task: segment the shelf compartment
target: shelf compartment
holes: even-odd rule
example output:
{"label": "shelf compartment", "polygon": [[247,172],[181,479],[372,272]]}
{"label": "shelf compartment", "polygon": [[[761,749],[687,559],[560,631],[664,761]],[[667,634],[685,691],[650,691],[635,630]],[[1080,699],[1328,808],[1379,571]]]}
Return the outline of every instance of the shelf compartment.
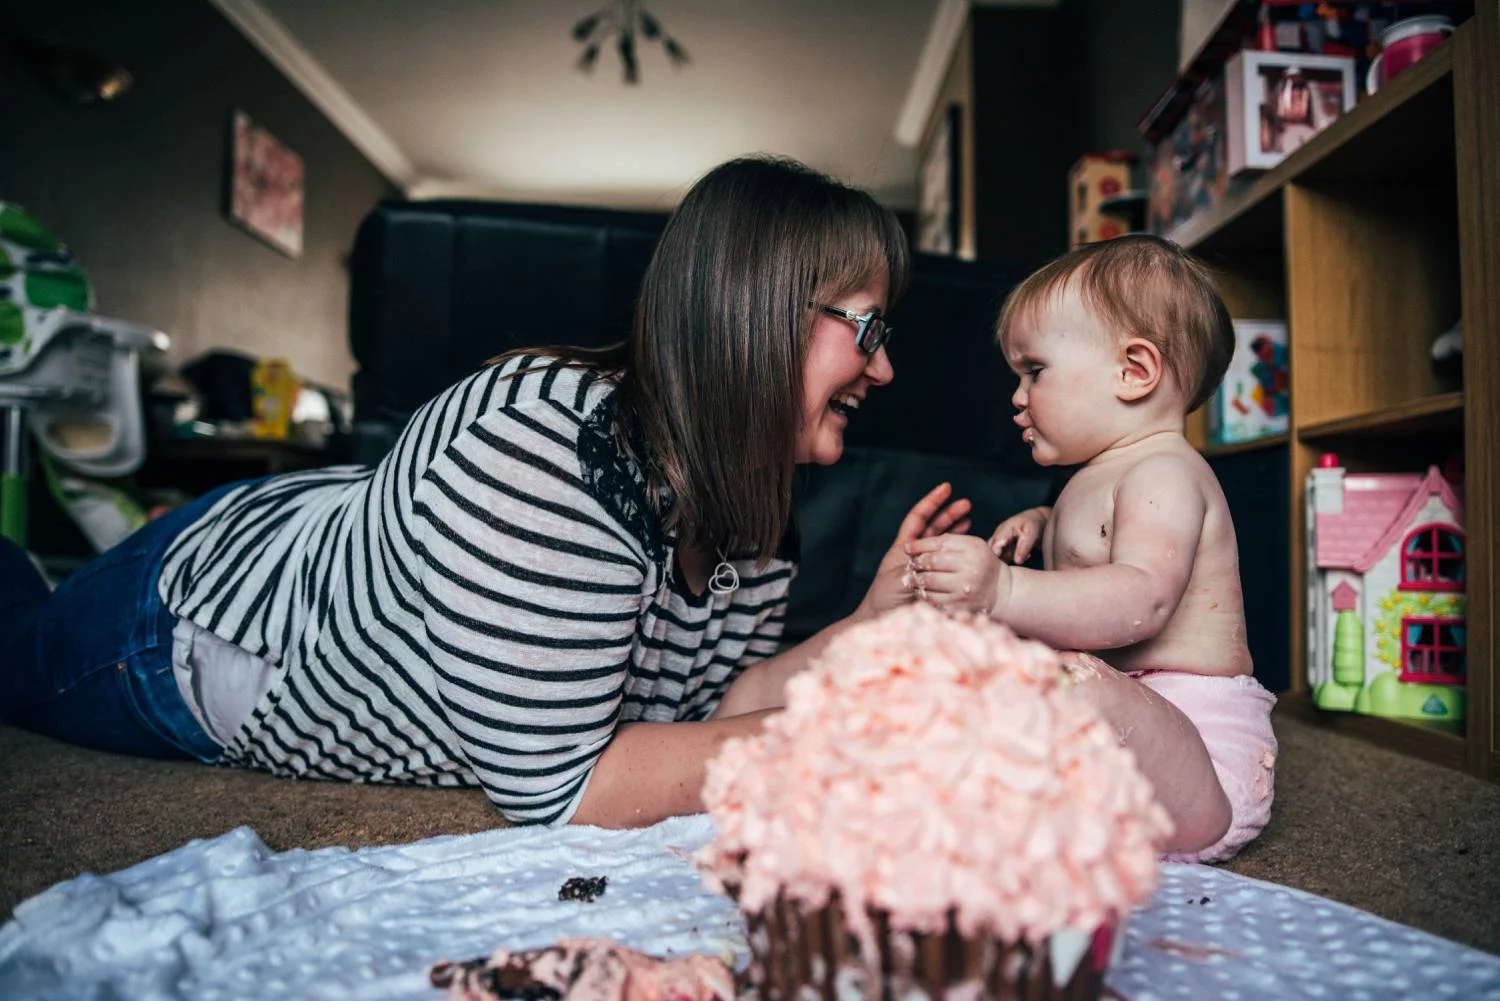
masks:
{"label": "shelf compartment", "polygon": [[1354,737],[1396,752],[1420,758],[1458,770],[1467,770],[1467,744],[1464,722],[1403,720],[1355,713],[1331,712],[1320,709],[1306,693],[1283,693],[1278,696],[1276,712],[1324,729]]}
{"label": "shelf compartment", "polygon": [[1462,429],[1464,400],[1461,390],[1421,398],[1408,402],[1380,408],[1348,417],[1318,422],[1299,427],[1296,432],[1299,440],[1304,442],[1321,441],[1365,434],[1398,433],[1404,434],[1431,431],[1458,431]]}
{"label": "shelf compartment", "polygon": [[1290,185],[1286,192],[1287,288],[1294,421],[1299,428],[1381,412],[1389,407],[1459,390],[1456,379],[1434,367],[1430,354],[1432,339],[1452,326],[1461,311],[1457,200],[1452,178],[1443,186],[1379,184],[1359,181]]}
{"label": "shelf compartment", "polygon": [[[1279,164],[1213,211],[1183,223],[1165,235],[1199,253],[1223,253],[1278,244],[1282,212],[1281,191],[1292,182],[1359,180],[1404,184],[1416,178],[1452,178],[1455,170],[1453,85],[1454,42],[1450,39],[1377,93],[1364,100]],[[1461,25],[1455,35],[1472,29],[1471,25]]]}

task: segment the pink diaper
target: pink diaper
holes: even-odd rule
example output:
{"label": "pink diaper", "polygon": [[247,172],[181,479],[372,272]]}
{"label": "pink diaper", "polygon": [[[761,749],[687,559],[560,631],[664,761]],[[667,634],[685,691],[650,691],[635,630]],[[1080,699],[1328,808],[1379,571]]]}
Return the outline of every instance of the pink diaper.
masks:
{"label": "pink diaper", "polygon": [[1269,717],[1277,699],[1250,676],[1221,677],[1190,674],[1177,671],[1147,671],[1130,675],[1174,704],[1197,727],[1233,812],[1230,827],[1219,842],[1197,853],[1164,855],[1165,860],[1177,862],[1213,862],[1227,860],[1256,837],[1269,821],[1274,791],[1274,768],[1278,746]]}

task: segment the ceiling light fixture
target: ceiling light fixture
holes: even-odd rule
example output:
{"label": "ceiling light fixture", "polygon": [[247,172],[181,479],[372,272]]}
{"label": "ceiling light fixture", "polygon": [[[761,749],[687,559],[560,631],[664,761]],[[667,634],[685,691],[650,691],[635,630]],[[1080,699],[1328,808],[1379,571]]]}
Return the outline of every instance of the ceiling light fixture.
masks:
{"label": "ceiling light fixture", "polygon": [[93,52],[53,43],[47,40],[24,34],[0,23],[0,42],[9,41],[9,47],[49,86],[66,99],[80,105],[112,101],[126,94],[133,86],[133,77],[127,69],[113,60]]}
{"label": "ceiling light fixture", "polygon": [[674,67],[680,67],[690,61],[687,52],[680,43],[666,32],[659,21],[636,0],[612,0],[603,7],[577,22],[571,30],[573,39],[585,47],[576,64],[581,71],[592,72],[603,47],[613,39],[621,60],[624,82],[633,85],[639,83],[640,75],[637,53],[637,39],[658,42]]}

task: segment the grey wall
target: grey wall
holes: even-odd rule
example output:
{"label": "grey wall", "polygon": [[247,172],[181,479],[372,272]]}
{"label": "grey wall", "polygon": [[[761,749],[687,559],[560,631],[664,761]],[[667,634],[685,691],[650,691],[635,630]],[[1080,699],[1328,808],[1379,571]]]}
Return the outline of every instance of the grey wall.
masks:
{"label": "grey wall", "polygon": [[[1180,0],[1064,0],[1059,6],[1039,9],[975,8],[972,19],[974,110],[976,247],[979,259],[1024,274],[1067,249],[1067,170],[1084,152],[1123,149],[1145,157],[1147,150],[1135,124],[1177,74]],[[1145,172],[1138,170],[1137,184],[1144,182]]]}
{"label": "grey wall", "polygon": [[976,171],[975,208],[978,259],[1022,276],[1067,249],[1067,170],[1075,158],[1080,134],[1069,83],[1071,68],[1067,18],[1057,9],[976,8],[973,15]]}
{"label": "grey wall", "polygon": [[1146,148],[1136,129],[1136,123],[1175,77],[1178,68],[1181,0],[1063,0],[1062,7],[1068,39],[1063,57],[1071,77],[1079,147],[1074,153],[1120,149],[1144,154]]}
{"label": "grey wall", "polygon": [[[353,367],[346,343],[347,273],[344,261],[358,222],[377,201],[397,192],[324,116],[239,34],[206,0],[50,0],[46,3],[0,3],[0,20],[28,33],[97,52],[123,63],[136,78],[133,91],[112,104],[76,106],[53,94],[10,52],[0,48],[0,199],[23,205],[71,247],[94,283],[98,312],[155,326],[173,337],[173,360],[181,362],[213,346],[232,346],[259,355],[288,357],[300,375],[343,388]],[[303,157],[305,174],[304,250],[300,259],[291,260],[227,221],[222,211],[229,114],[241,108]]]}

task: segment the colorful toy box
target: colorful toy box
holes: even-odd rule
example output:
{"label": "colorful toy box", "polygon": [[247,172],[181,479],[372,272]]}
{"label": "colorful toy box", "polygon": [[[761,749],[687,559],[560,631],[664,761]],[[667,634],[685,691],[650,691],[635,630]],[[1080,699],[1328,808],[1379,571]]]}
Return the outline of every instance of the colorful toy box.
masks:
{"label": "colorful toy box", "polygon": [[1307,651],[1308,679],[1315,703],[1325,709],[1411,719],[1461,721],[1465,715],[1466,648],[1465,539],[1463,506],[1455,491],[1434,465],[1424,474],[1348,474],[1333,454],[1325,454],[1306,482]]}
{"label": "colorful toy box", "polygon": [[1203,82],[1170,127],[1161,135],[1152,135],[1153,148],[1149,156],[1149,198],[1147,228],[1154,233],[1168,236],[1177,227],[1197,217],[1214,211],[1224,203],[1229,193],[1225,117],[1225,101],[1222,79],[1211,79]]}
{"label": "colorful toy box", "polygon": [[1281,52],[1244,51],[1229,59],[1225,68],[1225,104],[1227,120],[1227,174],[1232,178],[1247,170],[1269,170],[1356,104],[1355,59],[1350,57]]}
{"label": "colorful toy box", "polygon": [[1129,231],[1126,211],[1109,211],[1103,203],[1112,198],[1122,198],[1130,191],[1131,173],[1136,157],[1130,152],[1085,153],[1071,168],[1068,176],[1069,192],[1070,248],[1115,238]]}
{"label": "colorful toy box", "polygon": [[1218,444],[1237,443],[1287,431],[1289,427],[1288,330],[1285,322],[1268,320],[1235,320],[1236,347],[1223,381],[1209,401],[1210,440]]}

